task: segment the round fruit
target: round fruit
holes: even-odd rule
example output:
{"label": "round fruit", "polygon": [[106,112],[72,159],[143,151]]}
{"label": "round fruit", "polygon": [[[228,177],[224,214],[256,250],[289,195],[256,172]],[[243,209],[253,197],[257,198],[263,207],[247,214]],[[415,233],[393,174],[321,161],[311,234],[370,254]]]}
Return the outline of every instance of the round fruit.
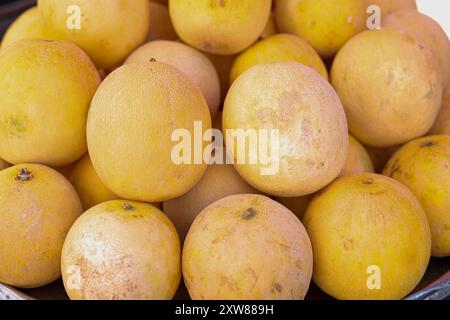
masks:
{"label": "round fruit", "polygon": [[82,212],[82,207],[79,199],[74,189],[64,177],[54,170],[44,166],[31,164],[23,164],[0,171],[0,259],[1,263],[0,274],[0,282],[22,288],[33,288],[42,286],[52,282],[61,276],[60,262],[62,246],[67,233],[74,222]]}
{"label": "round fruit", "polygon": [[369,172],[374,172],[373,164],[369,155],[365,149],[356,139],[349,135],[349,146],[347,159],[344,166],[343,170],[341,172],[341,176],[351,175],[356,173]]}
{"label": "round fruit", "polygon": [[284,206],[290,210],[301,220],[303,217],[306,211],[307,207],[309,203],[312,199],[314,195],[314,194],[304,196],[300,197],[280,198],[275,199]]}
{"label": "round fruit", "polygon": [[192,225],[184,245],[182,264],[184,281],[193,300],[203,299],[208,300],[248,299],[252,300],[261,299],[303,299],[309,287],[312,271],[312,252],[310,240],[301,222],[287,209],[278,203],[264,196],[247,194],[230,196],[215,202],[200,213]]}
{"label": "round fruit", "polygon": [[[252,186],[265,193],[282,197],[297,197],[318,191],[338,176],[344,165],[347,156],[348,142],[348,131],[344,111],[335,91],[325,79],[312,69],[295,62],[280,62],[278,63],[260,64],[243,73],[234,83],[230,89],[225,102],[223,117],[223,125],[227,149],[234,154],[234,164],[239,174]],[[241,148],[242,142],[245,142],[245,148]],[[252,133],[255,138],[250,140]],[[267,157],[263,157],[265,152]]]}
{"label": "round fruit", "polygon": [[363,173],[351,176],[341,177],[318,194],[309,205],[303,221],[311,239],[314,255],[314,282],[325,292],[338,299],[400,299],[409,293],[419,282],[426,270],[430,256],[431,240],[430,231],[426,216],[419,202],[406,187],[393,179],[379,175],[368,173]]}
{"label": "round fruit", "polygon": [[416,0],[366,0],[367,2],[367,6],[372,5],[376,5],[380,7],[382,16],[382,20],[383,20],[385,16],[391,12],[402,9],[417,9],[417,7]]}
{"label": "round fruit", "polygon": [[182,40],[200,50],[212,53],[226,55],[235,54],[245,49],[258,39],[265,27],[270,15],[271,7],[271,0],[198,0],[194,1],[176,0],[170,0],[169,5],[170,15],[175,29]]}
{"label": "round fruit", "polygon": [[177,40],[178,37],[174,29],[172,24],[167,6],[161,4],[150,2],[149,6],[150,8],[150,26],[147,41],[159,40]]}
{"label": "round fruit", "polygon": [[211,164],[208,168],[199,183],[187,193],[180,197],[163,203],[163,210],[175,225],[181,238],[184,239],[192,223],[197,215],[205,208],[212,203],[227,196],[237,194],[255,194],[259,193],[242,179],[235,170],[232,165],[216,164]]}
{"label": "round fruit", "polygon": [[157,208],[148,204],[119,200],[113,200],[96,206],[85,212],[75,223],[68,234],[63,248],[61,265],[64,284],[68,296],[74,300],[84,300],[99,299],[103,300],[142,299],[172,299],[178,287],[181,276],[180,264],[181,248],[180,241],[175,229],[167,217]]}
{"label": "round fruit", "polygon": [[432,50],[439,66],[439,71],[442,73],[443,81],[445,87],[450,84],[450,42],[446,33],[438,23],[431,18],[424,14],[420,13],[416,10],[412,9],[406,9],[393,12],[384,18],[382,23],[384,27],[389,27],[404,31],[414,36],[425,45]]}
{"label": "round fruit", "polygon": [[76,46],[67,41],[23,40],[10,44],[0,52],[0,157],[13,164],[28,162],[44,164],[57,167],[69,164],[80,158],[86,151],[86,121],[89,104],[100,82],[98,73],[88,56]]}
{"label": "round fruit", "polygon": [[117,199],[118,197],[105,186],[98,176],[93,166],[90,158],[87,153],[81,160],[79,160],[73,168],[69,177],[70,181],[75,188],[79,196],[85,211],[96,205],[104,202]]}
{"label": "round fruit", "polygon": [[276,17],[278,26],[280,31],[297,35],[309,42],[320,55],[325,58],[330,58],[338,51],[345,42],[358,33],[364,30],[366,23],[366,6],[364,1],[357,0],[276,0]]}
{"label": "round fruit", "polygon": [[200,52],[180,42],[168,41],[160,40],[162,41],[152,41],[142,46],[132,53],[124,63],[139,63],[148,62],[153,59],[159,62],[166,63],[185,73],[192,82],[200,88],[208,104],[212,118],[214,118],[219,108],[221,99],[220,84],[217,72],[214,66],[208,58]]}
{"label": "round fruit", "polygon": [[335,58],[331,73],[332,82],[344,106],[352,135],[364,144],[376,147],[387,147],[401,144],[424,134],[430,129],[438,113],[442,95],[442,82],[431,52],[412,36],[401,31],[388,29],[364,31],[347,42]]}
{"label": "round fruit", "polygon": [[146,40],[149,29],[149,0],[135,0],[131,1],[115,0],[38,0],[38,7],[49,30],[59,38],[70,41],[81,47],[92,59],[99,68],[106,69],[115,65],[124,60],[126,56]]}
{"label": "round fruit", "polygon": [[264,40],[258,42],[238,56],[233,65],[230,76],[230,83],[233,83],[235,79],[245,71],[258,64],[273,62],[277,62],[296,61],[302,64],[310,67],[314,69],[326,79],[328,80],[328,72],[323,62],[320,57],[310,45],[305,41],[297,36],[286,34],[277,34]]}
{"label": "round fruit", "polygon": [[431,134],[444,135],[450,135],[450,86],[448,86],[445,94],[444,95],[441,107],[439,113],[433,126],[430,132]]}
{"label": "round fruit", "polygon": [[49,39],[53,38],[50,33],[44,26],[43,20],[41,16],[37,7],[32,7],[19,16],[11,25],[6,32],[1,43],[1,47],[3,48],[12,43],[20,40],[27,39]]}
{"label": "round fruit", "polygon": [[128,64],[117,69],[105,79],[94,96],[88,116],[87,133],[89,153],[95,169],[100,178],[112,192],[123,198],[145,201],[145,202],[162,201],[178,197],[190,190],[200,179],[206,169],[206,164],[194,164],[196,148],[192,147],[184,151],[192,156],[185,163],[179,164],[172,158],[176,145],[171,136],[181,130],[193,137],[195,122],[201,123],[203,131],[211,128],[211,119],[207,104],[200,90],[188,78],[185,74],[169,65],[156,62],[149,62],[140,64]]}
{"label": "round fruit", "polygon": [[432,239],[432,255],[440,257],[445,256],[450,256],[450,135],[439,135],[421,138],[410,142],[398,150],[389,161],[383,173],[399,181],[405,185],[414,193],[421,203],[427,215],[431,227]]}

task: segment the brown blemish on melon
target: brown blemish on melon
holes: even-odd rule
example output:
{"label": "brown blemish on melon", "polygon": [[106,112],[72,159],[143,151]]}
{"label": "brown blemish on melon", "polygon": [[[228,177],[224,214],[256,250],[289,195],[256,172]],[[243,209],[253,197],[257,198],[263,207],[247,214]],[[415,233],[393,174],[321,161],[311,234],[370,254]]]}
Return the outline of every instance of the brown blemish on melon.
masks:
{"label": "brown blemish on melon", "polygon": [[128,203],[124,203],[126,204],[123,204],[123,209],[126,211],[133,211],[137,209]]}
{"label": "brown blemish on melon", "polygon": [[373,178],[369,178],[364,180],[363,179],[362,184],[369,185],[373,184],[374,183],[374,179]]}
{"label": "brown blemish on melon", "polygon": [[249,208],[245,211],[244,212],[241,216],[244,220],[249,220],[253,218],[257,213],[255,209],[251,207],[252,208]]}
{"label": "brown blemish on melon", "polygon": [[437,142],[431,141],[424,141],[426,142],[422,142],[420,145],[420,148],[425,148],[434,146],[438,144]]}

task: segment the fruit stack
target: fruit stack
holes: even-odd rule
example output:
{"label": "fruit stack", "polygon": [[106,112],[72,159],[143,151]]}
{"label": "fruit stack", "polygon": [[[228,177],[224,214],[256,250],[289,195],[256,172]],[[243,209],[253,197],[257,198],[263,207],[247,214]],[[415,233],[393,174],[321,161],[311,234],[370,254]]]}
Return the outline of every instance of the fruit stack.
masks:
{"label": "fruit stack", "polygon": [[423,277],[432,256],[445,259],[450,253],[450,41],[436,21],[418,11],[414,0],[176,0],[162,1],[136,0],[38,0],[37,5],[21,15],[7,30],[0,49],[0,261],[0,282],[19,288],[38,288],[61,278],[70,299],[172,299],[183,281],[192,299],[304,299],[312,282],[336,299],[401,299],[410,293]]}

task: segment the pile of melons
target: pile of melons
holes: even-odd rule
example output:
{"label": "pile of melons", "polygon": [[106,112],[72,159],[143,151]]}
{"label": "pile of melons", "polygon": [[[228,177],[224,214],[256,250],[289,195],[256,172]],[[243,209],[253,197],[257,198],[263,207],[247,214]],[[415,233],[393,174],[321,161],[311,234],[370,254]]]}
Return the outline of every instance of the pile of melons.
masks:
{"label": "pile of melons", "polygon": [[[168,0],[38,0],[38,4],[18,17],[2,39],[0,55],[0,282],[19,288],[43,287],[61,277],[70,299],[172,299],[183,281],[192,299],[304,299],[312,279],[322,290],[336,299],[400,299],[412,292],[423,276],[431,257],[450,257],[450,42],[443,29],[431,18],[417,11],[415,0]],[[279,137],[276,162],[278,171],[265,175],[263,162],[225,164],[210,162],[173,162],[174,134],[179,128],[195,137],[200,122],[202,133],[213,128],[224,132],[224,144],[215,140],[216,152],[233,149],[227,130],[277,130]],[[191,143],[192,151],[209,150],[205,139],[199,144]],[[253,147],[244,149],[248,157]]]}

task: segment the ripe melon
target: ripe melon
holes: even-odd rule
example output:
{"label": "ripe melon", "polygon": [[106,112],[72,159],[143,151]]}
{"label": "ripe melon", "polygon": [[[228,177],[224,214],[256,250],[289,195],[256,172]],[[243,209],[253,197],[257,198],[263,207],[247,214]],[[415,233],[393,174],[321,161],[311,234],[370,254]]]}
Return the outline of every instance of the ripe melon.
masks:
{"label": "ripe melon", "polygon": [[296,61],[314,69],[326,79],[328,80],[328,72],[323,62],[320,57],[312,47],[305,41],[297,36],[286,34],[277,34],[258,42],[239,55],[234,62],[230,75],[230,83],[233,83],[235,79],[245,71],[258,64],[273,62],[277,62]]}
{"label": "ripe melon", "polygon": [[[228,134],[225,137],[227,148],[232,153],[231,143],[234,139],[234,164],[239,174],[253,187],[265,193],[281,197],[297,197],[318,191],[338,176],[344,165],[347,156],[348,144],[348,131],[344,112],[338,97],[329,83],[314,70],[295,62],[277,62],[279,63],[259,64],[245,72],[235,81],[230,89],[225,102],[223,114],[223,128],[225,132],[231,129],[242,137],[251,129],[257,136],[265,133],[270,136],[278,130],[279,146],[275,146],[276,137],[270,138],[268,142],[258,139],[252,146],[247,137],[245,152],[238,151],[239,142]],[[264,164],[261,154],[265,144],[274,171],[264,172],[271,164]],[[256,164],[249,161],[252,155],[257,158]],[[237,163],[245,155],[245,163]]]}
{"label": "ripe melon", "polygon": [[384,176],[368,173],[363,173],[339,178],[315,197],[308,207],[303,222],[311,239],[314,255],[314,282],[325,292],[338,299],[399,299],[407,295],[420,281],[426,270],[430,256],[431,242],[430,230],[425,213],[419,202],[407,187],[393,179]]}
{"label": "ripe melon", "polygon": [[131,1],[115,0],[38,0],[38,7],[49,31],[60,39],[69,40],[82,48],[92,59],[98,68],[106,69],[119,63],[125,59],[127,55],[140,45],[147,39],[150,21],[149,10],[149,0],[135,0]]}
{"label": "ripe melon", "polygon": [[232,165],[211,164],[198,184],[186,194],[178,198],[167,201],[163,203],[163,212],[169,217],[176,227],[181,239],[185,238],[192,223],[197,215],[210,204],[227,196],[237,194],[255,194],[259,193],[242,179],[235,170]]}
{"label": "ripe melon", "polygon": [[354,138],[349,134],[349,146],[347,158],[343,169],[340,175],[342,176],[351,175],[356,173],[369,172],[374,172],[374,168],[370,157],[368,153],[364,147]]}
{"label": "ripe melon", "polygon": [[361,0],[276,0],[276,18],[278,27],[281,32],[296,34],[310,43],[315,50],[324,58],[331,58],[341,47],[346,41],[365,29],[367,16],[365,3]]}
{"label": "ripe melon", "polygon": [[22,288],[36,288],[52,282],[61,276],[60,262],[62,246],[67,233],[74,222],[82,212],[82,208],[79,198],[72,186],[64,177],[54,170],[45,166],[30,164],[22,164],[0,171],[0,259],[1,263],[0,274],[0,282]]}
{"label": "ripe melon", "polygon": [[84,157],[77,162],[71,171],[69,178],[70,181],[75,188],[79,196],[85,211],[100,203],[116,199],[119,198],[105,186],[98,176],[93,166],[90,158],[87,153]]}
{"label": "ripe melon", "polygon": [[450,135],[450,85],[449,85],[444,95],[441,106],[440,110],[433,126],[430,131],[430,134],[441,135]]}
{"label": "ripe melon", "polygon": [[181,254],[180,241],[175,229],[167,217],[158,209],[152,205],[122,200],[113,200],[96,206],[84,213],[75,223],[68,234],[63,248],[61,265],[64,284],[68,296],[74,300],[123,300],[172,299],[178,287],[181,276],[180,258]]}
{"label": "ripe melon", "polygon": [[50,39],[54,38],[44,25],[42,17],[37,7],[32,7],[20,15],[10,26],[7,30],[5,34],[1,43],[2,48],[14,42],[25,39]]}
{"label": "ripe melon", "polygon": [[45,164],[54,167],[61,167],[76,161],[86,152],[86,120],[90,102],[100,82],[100,78],[95,67],[87,55],[80,49],[72,43],[65,41],[32,40],[28,39],[13,43],[2,50],[0,56],[0,157],[13,164],[28,162]]}
{"label": "ripe melon", "polygon": [[208,58],[200,52],[180,42],[160,40],[150,42],[140,47],[131,54],[124,63],[138,63],[149,62],[152,58],[158,62],[166,63],[184,72],[193,83],[200,88],[208,104],[212,118],[214,118],[219,108],[221,97],[219,78],[214,66]]}
{"label": "ripe melon", "polygon": [[198,0],[194,1],[176,0],[170,0],[169,5],[170,14],[175,30],[181,39],[192,46],[200,50],[216,54],[228,55],[235,54],[245,49],[258,39],[265,27],[270,15],[271,9],[271,0]]}
{"label": "ripe melon", "polygon": [[439,67],[439,71],[442,73],[444,88],[450,84],[450,42],[446,33],[438,23],[430,17],[413,9],[405,9],[403,10],[395,11],[385,17],[382,23],[384,27],[393,28],[407,32],[415,37],[425,45],[432,50]]}
{"label": "ripe melon", "polygon": [[174,29],[172,24],[167,6],[159,3],[150,2],[149,6],[150,18],[150,24],[149,33],[147,39],[148,41],[159,40],[177,40],[178,37]]}
{"label": "ripe melon", "polygon": [[432,239],[432,255],[437,257],[450,256],[450,135],[437,135],[425,137],[409,142],[397,151],[389,161],[382,173],[399,181],[405,185],[414,193],[421,203],[427,215],[431,227]]}
{"label": "ripe melon", "polygon": [[103,81],[93,99],[88,117],[87,134],[89,153],[96,172],[108,188],[119,197],[147,202],[158,202],[178,197],[187,192],[198,182],[206,169],[206,164],[194,164],[193,147],[185,152],[191,151],[191,164],[176,164],[172,158],[172,152],[177,143],[172,141],[172,135],[176,129],[185,129],[194,137],[194,121],[201,122],[203,131],[211,128],[211,119],[206,102],[200,90],[188,78],[184,73],[167,64],[156,62],[148,62],[140,64],[127,64],[114,71]]}
{"label": "ripe melon", "polygon": [[266,300],[281,299],[303,299],[309,287],[312,271],[312,253],[310,240],[302,224],[293,213],[278,203],[264,196],[247,194],[226,197],[214,203],[202,211],[191,227],[183,248],[182,269],[186,286],[192,299],[197,300],[262,299]]}
{"label": "ripe melon", "polygon": [[367,2],[367,6],[372,5],[376,5],[380,7],[382,16],[382,20],[388,14],[394,11],[402,9],[416,9],[417,11],[417,7],[416,0],[366,0]]}
{"label": "ripe melon", "polygon": [[393,29],[387,29],[364,31],[347,42],[337,55],[332,66],[331,76],[332,82],[344,106],[351,134],[364,144],[376,147],[388,147],[401,144],[424,134],[429,131],[438,113],[442,95],[442,81],[431,51],[412,36],[406,33]]}

